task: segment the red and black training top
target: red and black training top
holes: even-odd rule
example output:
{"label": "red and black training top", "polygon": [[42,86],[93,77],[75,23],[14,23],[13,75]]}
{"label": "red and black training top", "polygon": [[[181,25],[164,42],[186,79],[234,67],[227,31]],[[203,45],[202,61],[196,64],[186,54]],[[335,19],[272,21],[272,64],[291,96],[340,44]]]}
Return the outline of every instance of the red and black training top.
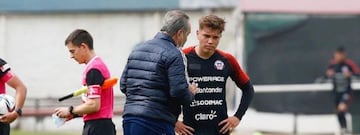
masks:
{"label": "red and black training top", "polygon": [[331,79],[332,77],[334,87],[333,88],[335,93],[342,94],[347,93],[351,93],[352,90],[351,85],[352,78],[351,77],[347,77],[343,74],[346,72],[351,72],[353,76],[358,76],[360,75],[360,71],[358,66],[357,66],[355,62],[350,59],[345,59],[344,61],[340,62],[336,62],[335,60],[331,60],[328,69],[332,69],[335,73],[333,76],[329,76]]}
{"label": "red and black training top", "polygon": [[245,113],[252,99],[254,92],[253,87],[247,74],[242,70],[235,57],[232,55],[223,51],[218,50],[208,59],[203,59],[198,56],[195,51],[195,47],[193,46],[183,50],[187,58],[188,66],[188,70],[189,78],[190,82],[194,82],[198,83],[198,92],[195,96],[195,100],[188,106],[183,106],[184,123],[194,128],[198,131],[202,128],[205,130],[209,130],[210,127],[215,126],[219,129],[218,123],[227,118],[228,117],[227,113],[226,96],[226,82],[229,76],[243,92],[242,99],[235,116],[241,119]]}

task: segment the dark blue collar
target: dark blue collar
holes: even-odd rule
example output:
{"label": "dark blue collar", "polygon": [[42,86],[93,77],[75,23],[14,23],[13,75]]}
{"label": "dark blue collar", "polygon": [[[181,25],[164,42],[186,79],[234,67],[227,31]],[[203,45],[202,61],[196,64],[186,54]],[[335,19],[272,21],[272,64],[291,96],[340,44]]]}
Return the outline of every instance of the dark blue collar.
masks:
{"label": "dark blue collar", "polygon": [[170,42],[176,47],[177,46],[175,42],[170,35],[167,34],[162,32],[158,32],[154,38],[156,38],[166,40]]}

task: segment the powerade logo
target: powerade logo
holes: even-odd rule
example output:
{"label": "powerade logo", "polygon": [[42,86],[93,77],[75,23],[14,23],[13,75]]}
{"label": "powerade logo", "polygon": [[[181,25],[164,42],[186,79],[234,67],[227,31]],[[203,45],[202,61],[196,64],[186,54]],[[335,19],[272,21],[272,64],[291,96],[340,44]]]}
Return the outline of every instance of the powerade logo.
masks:
{"label": "powerade logo", "polygon": [[195,115],[195,120],[199,121],[212,120],[217,117],[216,112],[217,111],[211,110],[212,111],[208,114],[200,113]]}
{"label": "powerade logo", "polygon": [[191,83],[192,82],[225,82],[225,78],[221,76],[203,76],[201,77],[189,77]]}

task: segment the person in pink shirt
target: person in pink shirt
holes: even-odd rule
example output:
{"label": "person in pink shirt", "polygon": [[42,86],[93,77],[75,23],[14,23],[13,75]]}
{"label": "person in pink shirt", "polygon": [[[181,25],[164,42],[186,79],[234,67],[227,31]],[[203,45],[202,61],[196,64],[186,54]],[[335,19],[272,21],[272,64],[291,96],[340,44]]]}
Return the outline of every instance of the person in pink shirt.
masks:
{"label": "person in pink shirt", "polygon": [[71,54],[71,58],[75,59],[79,64],[86,64],[85,70],[84,70],[82,78],[82,85],[89,88],[88,92],[82,96],[83,103],[77,106],[64,107],[56,108],[55,113],[58,117],[70,119],[80,115],[83,117],[84,125],[83,131],[82,135],[115,135],[116,133],[115,126],[112,120],[113,114],[113,106],[114,102],[113,95],[113,88],[105,89],[101,88],[105,80],[110,78],[110,73],[107,67],[103,61],[100,57],[96,55],[93,49],[93,40],[90,34],[86,31],[81,29],[77,29],[70,34],[65,41],[65,44]]}
{"label": "person in pink shirt", "polygon": [[22,82],[18,76],[16,76],[9,66],[6,61],[0,58],[0,94],[6,94],[6,89],[5,85],[7,84],[15,90],[16,90],[15,101],[16,103],[14,111],[11,112],[0,116],[0,135],[9,135],[10,133],[10,125],[8,125],[22,115],[22,110],[21,110],[24,104],[26,96],[27,89],[23,82]]}

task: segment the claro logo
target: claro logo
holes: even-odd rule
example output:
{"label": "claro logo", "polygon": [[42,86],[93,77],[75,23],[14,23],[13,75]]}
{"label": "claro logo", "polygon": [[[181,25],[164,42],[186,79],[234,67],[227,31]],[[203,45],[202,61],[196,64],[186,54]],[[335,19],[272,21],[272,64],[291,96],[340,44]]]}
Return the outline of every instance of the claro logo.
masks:
{"label": "claro logo", "polygon": [[216,112],[217,111],[211,110],[210,114],[206,114],[200,113],[195,115],[195,120],[199,121],[204,120],[212,120],[217,117]]}

